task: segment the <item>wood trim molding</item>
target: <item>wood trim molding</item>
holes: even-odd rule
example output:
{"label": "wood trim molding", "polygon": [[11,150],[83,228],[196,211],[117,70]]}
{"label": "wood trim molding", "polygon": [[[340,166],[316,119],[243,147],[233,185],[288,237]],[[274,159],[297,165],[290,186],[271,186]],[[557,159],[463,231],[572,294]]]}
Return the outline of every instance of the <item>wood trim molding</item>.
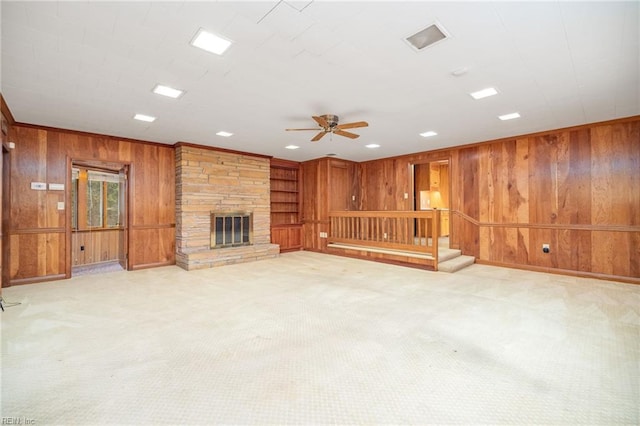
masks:
{"label": "wood trim molding", "polygon": [[514,269],[526,270],[536,272],[540,272],[571,276],[586,278],[592,278],[640,285],[640,278],[629,277],[617,275],[613,275],[590,272],[580,271],[566,269],[543,267],[530,265],[514,264],[510,263],[498,262],[476,259],[475,263],[485,265],[503,267]]}
{"label": "wood trim molding", "polygon": [[41,276],[30,278],[24,278],[14,279],[10,280],[10,286],[37,283],[56,280],[60,280],[64,279],[69,278],[66,274],[54,274],[52,275]]}
{"label": "wood trim molding", "polygon": [[160,229],[175,228],[177,224],[173,223],[168,223],[170,224],[165,224],[143,225],[133,225],[129,227],[129,229],[134,230],[141,230],[156,229]]}
{"label": "wood trim molding", "polygon": [[22,229],[12,229],[8,231],[10,235],[33,234],[59,233],[65,233],[65,228],[26,228]]}
{"label": "wood trim molding", "polygon": [[417,269],[424,270],[432,272],[436,272],[433,266],[420,263],[403,262],[403,261],[391,259],[383,257],[371,257],[364,255],[354,254],[345,252],[339,249],[330,247],[325,251],[303,249],[306,251],[312,251],[325,254],[370,261],[375,262],[388,264],[405,267],[409,267]]}
{"label": "wood trim molding", "polygon": [[15,125],[16,123],[14,118],[4,98],[0,92],[0,110],[1,112],[5,117],[9,125]]}
{"label": "wood trim molding", "polygon": [[477,226],[480,226],[480,222],[478,221],[474,218],[464,213],[457,210],[450,210],[450,214],[452,214],[461,217],[462,219],[467,221]]}
{"label": "wood trim molding", "polygon": [[176,265],[176,261],[169,261],[167,262],[148,263],[146,264],[138,264],[130,266],[129,270],[131,271],[145,269],[153,268],[163,266],[167,266]]}
{"label": "wood trim molding", "polygon": [[272,157],[271,160],[271,166],[274,167],[292,168],[295,169],[299,168],[300,164],[299,162],[288,160]]}
{"label": "wood trim molding", "polygon": [[47,131],[64,133],[96,138],[101,138],[119,142],[126,142],[146,144],[157,146],[163,146],[172,149],[173,145],[158,142],[141,140],[96,133],[54,127],[30,124],[28,123],[15,122],[13,125],[16,127],[20,127]]}
{"label": "wood trim molding", "polygon": [[174,148],[185,147],[214,151],[216,151],[233,154],[256,157],[259,158],[271,159],[274,157],[267,155],[254,153],[223,148],[218,147],[201,145],[193,143],[185,142],[180,141],[173,145]]}
{"label": "wood trim molding", "polygon": [[572,224],[549,224],[527,223],[506,223],[484,222],[480,222],[473,218],[459,211],[455,210],[451,212],[465,220],[477,226],[482,227],[516,228],[543,229],[577,230],[592,231],[623,232],[640,232],[640,226],[624,225],[594,225]]}
{"label": "wood trim molding", "polygon": [[128,229],[125,227],[114,227],[110,228],[90,228],[78,230],[76,229],[72,229],[71,231],[72,235],[75,234],[81,234],[96,233],[114,231],[125,231]]}
{"label": "wood trim molding", "polygon": [[555,129],[550,129],[533,133],[517,135],[496,139],[477,142],[462,145],[452,146],[429,151],[424,151],[376,159],[360,162],[359,164],[373,163],[384,160],[390,160],[407,159],[419,156],[443,154],[458,150],[476,147],[491,144],[528,138],[544,136],[552,134],[579,130],[584,129],[590,129],[594,127],[640,121],[640,115],[635,115],[616,119],[573,126]]}

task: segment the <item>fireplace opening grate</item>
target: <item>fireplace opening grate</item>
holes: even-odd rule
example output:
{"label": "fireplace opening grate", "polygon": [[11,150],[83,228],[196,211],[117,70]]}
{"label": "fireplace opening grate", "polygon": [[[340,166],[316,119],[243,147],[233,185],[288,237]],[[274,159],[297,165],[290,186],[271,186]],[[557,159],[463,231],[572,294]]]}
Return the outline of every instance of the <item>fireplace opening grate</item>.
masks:
{"label": "fireplace opening grate", "polygon": [[242,246],[252,244],[252,230],[253,214],[244,212],[235,212],[229,213],[211,212],[211,248],[218,248]]}

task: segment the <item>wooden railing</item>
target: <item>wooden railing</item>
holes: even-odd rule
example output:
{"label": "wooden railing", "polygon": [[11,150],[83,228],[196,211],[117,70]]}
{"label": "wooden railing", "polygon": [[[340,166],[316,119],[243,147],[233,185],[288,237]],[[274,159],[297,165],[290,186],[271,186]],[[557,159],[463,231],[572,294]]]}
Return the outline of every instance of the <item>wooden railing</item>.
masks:
{"label": "wooden railing", "polygon": [[423,211],[330,211],[330,228],[329,243],[340,243],[412,252],[426,254],[432,257],[437,266],[440,211],[436,210],[427,210]]}

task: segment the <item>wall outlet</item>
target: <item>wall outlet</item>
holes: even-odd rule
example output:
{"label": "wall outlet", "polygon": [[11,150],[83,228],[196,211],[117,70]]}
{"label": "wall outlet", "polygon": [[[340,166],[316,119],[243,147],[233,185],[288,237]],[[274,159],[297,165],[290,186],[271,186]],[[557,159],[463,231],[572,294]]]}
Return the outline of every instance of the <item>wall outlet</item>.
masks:
{"label": "wall outlet", "polygon": [[383,233],[383,238],[386,239],[387,237],[387,233]]}
{"label": "wall outlet", "polygon": [[320,232],[320,238],[327,238],[328,236],[327,232]]}
{"label": "wall outlet", "polygon": [[408,199],[409,198],[409,194],[408,193],[404,193],[404,199]]}
{"label": "wall outlet", "polygon": [[352,201],[355,201],[356,199],[355,195],[352,195]]}
{"label": "wall outlet", "polygon": [[543,253],[549,253],[550,251],[550,245],[548,244],[544,244],[543,243],[542,248]]}

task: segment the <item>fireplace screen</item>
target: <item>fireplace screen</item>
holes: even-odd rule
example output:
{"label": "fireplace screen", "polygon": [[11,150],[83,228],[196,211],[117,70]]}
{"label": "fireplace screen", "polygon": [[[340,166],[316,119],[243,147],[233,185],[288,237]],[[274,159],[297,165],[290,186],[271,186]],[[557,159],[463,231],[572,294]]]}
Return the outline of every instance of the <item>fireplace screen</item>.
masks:
{"label": "fireplace screen", "polygon": [[211,248],[233,247],[252,244],[252,213],[239,212],[233,213],[225,213],[213,212],[211,215]]}

